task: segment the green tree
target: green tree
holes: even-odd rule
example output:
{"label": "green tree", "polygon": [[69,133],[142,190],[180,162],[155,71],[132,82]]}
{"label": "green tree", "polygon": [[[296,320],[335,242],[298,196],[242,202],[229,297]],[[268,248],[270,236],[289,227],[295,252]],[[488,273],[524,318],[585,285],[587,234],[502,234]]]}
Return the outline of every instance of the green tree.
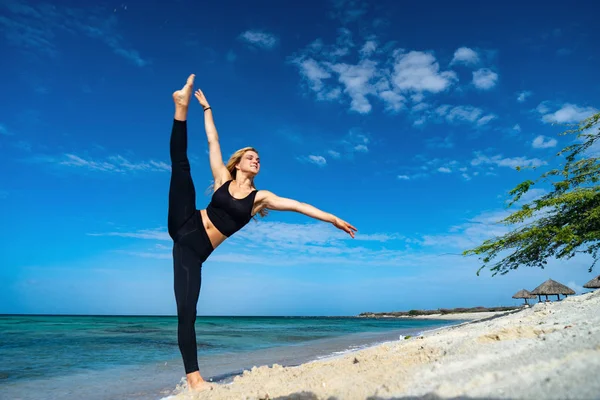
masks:
{"label": "green tree", "polygon": [[[600,245],[600,188],[598,184],[600,177],[600,158],[596,156],[593,146],[600,138],[600,111],[575,125],[560,135],[577,134],[577,138],[572,145],[567,146],[555,156],[565,156],[564,163],[559,168],[550,170],[542,174],[536,181],[528,180],[521,183],[509,192],[511,199],[509,207],[519,201],[525,193],[541,182],[548,183],[553,190],[527,204],[523,204],[521,208],[499,222],[517,227],[500,237],[487,240],[477,247],[463,252],[463,255],[479,255],[484,264],[477,272],[478,276],[482,269],[489,268],[493,274],[504,274],[521,266],[545,268],[548,258],[569,259],[579,253],[584,253],[592,256],[593,261],[589,268],[590,273],[597,262]],[[499,262],[492,260],[503,257]]]}

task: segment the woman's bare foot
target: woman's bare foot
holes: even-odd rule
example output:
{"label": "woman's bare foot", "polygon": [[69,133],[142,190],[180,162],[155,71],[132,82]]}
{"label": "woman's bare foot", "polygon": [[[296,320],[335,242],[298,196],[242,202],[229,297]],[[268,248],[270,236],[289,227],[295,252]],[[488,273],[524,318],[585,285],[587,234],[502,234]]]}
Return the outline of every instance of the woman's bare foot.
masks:
{"label": "woman's bare foot", "polygon": [[173,98],[175,105],[175,119],[185,121],[187,117],[187,111],[189,106],[189,102],[193,91],[193,87],[195,75],[191,74],[188,78],[186,83],[182,89],[178,90],[173,93]]}
{"label": "woman's bare foot", "polygon": [[187,375],[187,381],[189,390],[194,391],[198,391],[213,390],[214,384],[205,381],[201,376],[198,371],[188,374]]}

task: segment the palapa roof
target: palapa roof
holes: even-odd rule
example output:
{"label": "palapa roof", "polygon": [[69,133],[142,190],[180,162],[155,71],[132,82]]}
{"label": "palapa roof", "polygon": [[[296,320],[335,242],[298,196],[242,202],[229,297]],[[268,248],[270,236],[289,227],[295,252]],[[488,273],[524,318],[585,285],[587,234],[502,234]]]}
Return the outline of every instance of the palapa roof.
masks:
{"label": "palapa roof", "polygon": [[560,295],[558,294],[567,295],[571,295],[576,293],[575,291],[564,285],[551,279],[549,279],[537,287],[529,293],[536,295]]}
{"label": "palapa roof", "polygon": [[599,275],[583,285],[583,287],[592,289],[595,288],[600,288],[600,275]]}
{"label": "palapa roof", "polygon": [[532,294],[528,291],[524,289],[522,289],[513,295],[512,298],[517,299],[534,299],[538,296]]}

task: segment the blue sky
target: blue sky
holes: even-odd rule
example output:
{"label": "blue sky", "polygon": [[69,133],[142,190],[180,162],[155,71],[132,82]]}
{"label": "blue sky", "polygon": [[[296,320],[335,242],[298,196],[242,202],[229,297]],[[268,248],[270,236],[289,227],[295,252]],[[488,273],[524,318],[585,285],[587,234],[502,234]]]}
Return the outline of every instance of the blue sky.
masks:
{"label": "blue sky", "polygon": [[[2,257],[0,272],[0,313],[174,314],[171,245],[166,229],[169,174],[168,142],[173,115],[172,94],[191,72],[213,108],[225,158],[242,146],[252,145],[260,151],[262,167],[256,186],[311,204],[350,222],[360,230],[354,240],[331,226],[298,214],[272,212],[266,219],[251,223],[218,248],[204,265],[199,315],[352,315],[362,312],[424,308],[513,305],[512,294],[523,288],[530,290],[550,277],[581,292],[583,284],[600,272],[588,273],[589,259],[551,260],[546,270],[521,268],[505,276],[477,275],[479,260],[459,254],[508,229],[495,223],[507,214],[507,192],[522,180],[540,175],[535,171],[516,171],[514,166],[555,166],[554,154],[574,139],[560,135],[564,124],[578,121],[599,108],[597,5],[591,2],[546,4],[471,2],[417,4],[393,1],[245,2],[108,3],[83,9],[80,2],[55,3],[4,1],[0,6],[0,78],[3,102],[0,125],[0,206]],[[194,103],[189,114],[189,154],[198,194],[197,206],[204,209],[210,198],[204,193],[211,181],[201,107]],[[548,189],[540,186],[529,199]]]}

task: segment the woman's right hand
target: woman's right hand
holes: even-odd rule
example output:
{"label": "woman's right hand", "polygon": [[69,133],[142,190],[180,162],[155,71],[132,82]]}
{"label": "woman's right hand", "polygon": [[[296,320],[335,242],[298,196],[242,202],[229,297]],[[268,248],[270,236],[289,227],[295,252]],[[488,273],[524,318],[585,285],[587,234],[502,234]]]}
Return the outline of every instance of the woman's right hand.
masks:
{"label": "woman's right hand", "polygon": [[197,89],[195,93],[195,96],[199,102],[201,106],[205,109],[210,106],[209,105],[209,104],[205,97],[203,93],[200,89]]}
{"label": "woman's right hand", "polygon": [[353,239],[355,236],[355,231],[357,231],[357,228],[356,228],[347,222],[336,217],[334,217],[334,219],[332,223],[335,227],[344,231],[350,235]]}

